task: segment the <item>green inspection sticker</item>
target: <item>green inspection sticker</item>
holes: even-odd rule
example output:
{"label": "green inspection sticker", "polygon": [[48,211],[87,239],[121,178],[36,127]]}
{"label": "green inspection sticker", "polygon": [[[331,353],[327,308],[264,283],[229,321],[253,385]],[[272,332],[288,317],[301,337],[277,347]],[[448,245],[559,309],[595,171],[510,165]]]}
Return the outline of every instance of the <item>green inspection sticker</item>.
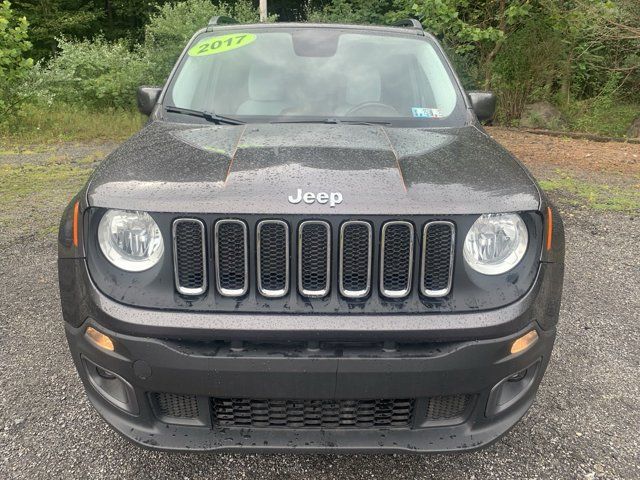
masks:
{"label": "green inspection sticker", "polygon": [[248,33],[235,33],[221,36],[207,38],[199,42],[188,51],[188,55],[194,57],[204,56],[216,54],[228,51],[247,46],[256,40],[256,35]]}

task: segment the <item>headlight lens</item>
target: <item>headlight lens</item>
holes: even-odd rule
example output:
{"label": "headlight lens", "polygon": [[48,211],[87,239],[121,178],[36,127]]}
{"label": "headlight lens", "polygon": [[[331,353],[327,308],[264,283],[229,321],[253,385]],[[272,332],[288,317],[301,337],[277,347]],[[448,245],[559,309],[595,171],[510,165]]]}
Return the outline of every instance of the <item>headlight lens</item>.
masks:
{"label": "headlight lens", "polygon": [[480,273],[488,275],[496,275],[504,273],[515,267],[523,257],[526,251],[528,243],[528,232],[525,223],[518,214],[505,213],[503,214],[485,214],[477,219],[467,234],[464,245],[463,252],[465,260],[470,267]]}
{"label": "headlight lens", "polygon": [[164,252],[164,245],[161,233],[156,223],[148,213],[139,211],[108,210],[100,221],[98,229],[98,237],[100,248],[108,260],[117,267],[130,272],[138,272],[146,270],[157,264]]}

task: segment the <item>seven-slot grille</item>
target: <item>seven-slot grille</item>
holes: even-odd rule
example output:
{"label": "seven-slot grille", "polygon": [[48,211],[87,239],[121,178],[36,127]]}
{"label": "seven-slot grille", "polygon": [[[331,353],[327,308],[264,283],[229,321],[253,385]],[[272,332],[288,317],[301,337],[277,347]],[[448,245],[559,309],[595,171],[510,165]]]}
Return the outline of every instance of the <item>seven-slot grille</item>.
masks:
{"label": "seven-slot grille", "polygon": [[[249,291],[251,271],[255,268],[255,286],[260,295],[269,298],[283,297],[289,294],[293,284],[304,298],[319,298],[327,296],[333,288],[343,297],[353,299],[368,297],[375,283],[380,294],[388,299],[405,298],[412,292],[415,263],[417,272],[415,283],[422,296],[435,298],[448,295],[451,291],[455,248],[455,225],[448,221],[429,221],[417,229],[412,222],[401,220],[387,221],[375,227],[371,222],[360,220],[349,220],[337,225],[335,232],[329,222],[318,220],[302,221],[296,227],[281,219],[267,219],[259,221],[250,228],[243,219],[222,219],[213,224],[213,258],[212,273],[218,293],[224,296],[239,298]],[[174,272],[176,287],[182,295],[201,295],[207,290],[207,259],[204,222],[196,219],[177,219],[173,225]],[[335,248],[331,241],[335,234],[337,238]],[[336,275],[338,285],[332,285]],[[332,269],[332,264],[337,270],[337,276]]]}

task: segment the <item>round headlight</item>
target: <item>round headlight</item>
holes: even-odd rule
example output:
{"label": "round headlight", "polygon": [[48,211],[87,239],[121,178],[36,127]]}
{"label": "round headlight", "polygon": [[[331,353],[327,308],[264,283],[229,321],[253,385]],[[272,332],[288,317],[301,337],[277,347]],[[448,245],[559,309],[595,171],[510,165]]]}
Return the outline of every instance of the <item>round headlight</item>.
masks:
{"label": "round headlight", "polygon": [[164,249],[163,239],[159,228],[151,216],[147,212],[135,211],[108,210],[100,221],[98,229],[98,237],[100,248],[107,259],[117,267],[130,272],[138,272],[146,270],[156,265],[163,255]]}
{"label": "round headlight", "polygon": [[528,232],[525,223],[518,214],[506,213],[502,214],[484,214],[477,219],[467,234],[463,249],[464,259],[470,267],[480,273],[488,275],[496,275],[504,273],[515,267],[523,257],[526,251],[528,243]]}

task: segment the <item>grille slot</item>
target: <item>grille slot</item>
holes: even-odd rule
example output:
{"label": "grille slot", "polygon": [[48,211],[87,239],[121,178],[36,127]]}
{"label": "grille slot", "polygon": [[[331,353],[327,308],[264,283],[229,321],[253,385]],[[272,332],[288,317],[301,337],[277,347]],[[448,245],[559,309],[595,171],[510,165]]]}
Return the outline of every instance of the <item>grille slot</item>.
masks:
{"label": "grille slot", "polygon": [[289,228],[286,222],[279,220],[265,220],[258,223],[256,244],[257,256],[257,279],[259,292],[266,297],[282,297],[288,293],[289,285]]}
{"label": "grille slot", "polygon": [[222,296],[237,297],[244,295],[248,289],[248,237],[246,224],[242,220],[229,219],[227,220],[219,220],[215,225],[215,265],[217,289]]}
{"label": "grille slot", "polygon": [[188,395],[168,393],[154,393],[153,396],[158,414],[162,417],[181,419],[195,419],[199,417],[199,410],[197,398],[195,395]]}
{"label": "grille slot", "polygon": [[410,427],[414,406],[414,400],[404,399],[354,400],[288,400],[228,399],[212,398],[212,407],[214,424],[225,427],[278,428],[335,428]]}
{"label": "grille slot", "polygon": [[426,417],[428,421],[446,421],[460,418],[467,410],[471,400],[472,396],[465,394],[460,394],[458,395],[452,395],[432,397],[428,399],[427,412]]}
{"label": "grille slot", "polygon": [[414,228],[411,223],[404,221],[392,221],[384,224],[382,228],[381,241],[381,257],[380,290],[383,295],[390,298],[401,298],[407,296],[411,290],[413,263],[414,235]]}
{"label": "grille slot", "polygon": [[305,221],[300,224],[298,238],[298,284],[301,295],[308,297],[324,297],[329,293],[330,285],[331,241],[330,225],[323,221]]}
{"label": "grille slot", "polygon": [[372,227],[368,222],[360,221],[348,221],[342,224],[340,232],[339,283],[340,291],[343,296],[350,298],[362,298],[369,294],[371,286],[372,240]]}
{"label": "grille slot", "polygon": [[421,275],[421,291],[423,295],[431,297],[442,297],[447,295],[451,291],[453,268],[455,241],[455,233],[454,226],[451,222],[443,221],[428,222],[424,227],[421,266],[422,270]]}
{"label": "grille slot", "polygon": [[176,288],[182,295],[199,295],[205,292],[207,287],[205,232],[205,227],[202,221],[195,219],[176,219],[173,224],[172,228],[174,263],[174,275]]}

